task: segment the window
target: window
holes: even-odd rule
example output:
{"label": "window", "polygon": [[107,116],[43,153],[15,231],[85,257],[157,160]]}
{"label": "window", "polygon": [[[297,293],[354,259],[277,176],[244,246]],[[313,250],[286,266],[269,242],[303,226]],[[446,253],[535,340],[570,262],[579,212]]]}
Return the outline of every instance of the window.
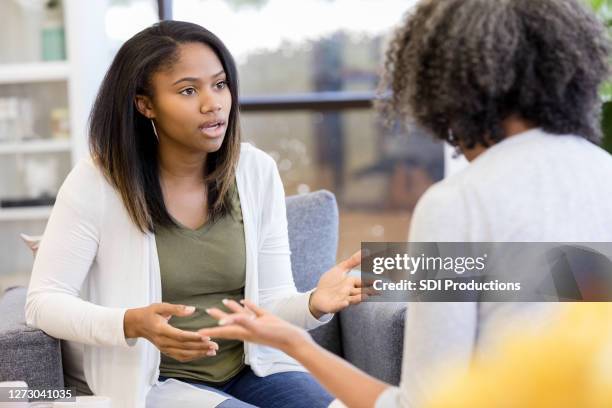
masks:
{"label": "window", "polygon": [[386,130],[369,102],[378,83],[386,35],[415,1],[375,0],[304,0],[293,2],[282,0],[183,0],[172,2],[172,19],[198,23],[212,31],[224,41],[236,59],[239,69],[241,91],[243,138],[270,153],[276,160],[287,194],[300,194],[324,188],[333,192],[338,200],[340,215],[339,258],[344,258],[359,248],[361,241],[406,241],[411,213],[417,200],[429,185],[443,177],[443,147],[421,131],[414,129],[407,134]]}
{"label": "window", "polygon": [[110,0],[104,18],[106,35],[108,39],[108,46],[110,54],[109,63],[124,42],[140,31],[158,21],[158,4],[153,0]]}

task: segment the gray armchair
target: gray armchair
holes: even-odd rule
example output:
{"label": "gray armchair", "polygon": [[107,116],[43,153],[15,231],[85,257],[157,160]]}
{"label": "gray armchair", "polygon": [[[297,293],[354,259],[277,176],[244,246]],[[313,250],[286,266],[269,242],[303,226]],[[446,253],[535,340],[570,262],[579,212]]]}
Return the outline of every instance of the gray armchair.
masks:
{"label": "gray armchair", "polygon": [[[319,344],[376,377],[389,383],[398,384],[400,376],[405,304],[367,302],[347,309],[336,315],[331,322],[312,331],[312,336]],[[64,387],[60,341],[37,329],[26,326],[24,311],[26,288],[16,287],[7,289],[0,301],[0,381],[24,380],[32,387]],[[305,291],[315,286],[321,274],[335,264],[338,233],[338,212],[334,195],[325,190],[304,195],[288,197],[286,201],[293,273],[298,290]]]}

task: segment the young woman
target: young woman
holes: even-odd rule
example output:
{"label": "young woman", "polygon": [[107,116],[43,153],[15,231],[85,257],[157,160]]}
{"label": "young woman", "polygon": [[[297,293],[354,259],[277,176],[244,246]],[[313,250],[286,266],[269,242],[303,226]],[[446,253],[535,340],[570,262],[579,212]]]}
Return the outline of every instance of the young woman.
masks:
{"label": "young woman", "polygon": [[61,187],[36,258],[26,304],[27,323],[67,342],[67,375],[85,380],[94,393],[112,397],[114,407],[209,406],[326,407],[332,399],[295,361],[280,352],[239,341],[214,341],[196,332],[215,323],[203,310],[222,306],[222,299],[249,298],[307,331],[328,321],[333,313],[361,300],[360,281],[346,275],[359,261],[359,254],[325,273],[315,290],[298,294],[292,278],[283,187],[273,159],[261,151],[240,141],[237,69],[229,52],[215,35],[195,24],[167,20],[142,31],[121,46],[104,79],[90,117],[90,159],[79,161]]}
{"label": "young woman", "polygon": [[[608,204],[612,198],[612,156],[597,146],[600,134],[597,113],[599,108],[598,87],[608,73],[609,48],[603,25],[577,0],[424,0],[411,12],[392,40],[387,55],[385,86],[391,87],[392,95],[387,111],[403,119],[409,117],[461,151],[470,162],[467,168],[431,187],[420,199],[411,222],[409,240],[416,242],[582,242],[612,242],[612,214]],[[435,391],[449,360],[467,369],[474,353],[483,351],[488,339],[495,338],[495,323],[523,313],[534,319],[544,305],[525,303],[412,303],[408,305],[405,328],[402,380],[396,388],[370,377],[315,345],[303,331],[248,302],[246,310],[232,300],[233,316],[213,308],[209,311],[224,327],[202,330],[201,334],[217,338],[241,339],[277,347],[298,360],[330,391],[350,407],[421,407]],[[489,401],[491,406],[503,406],[506,401]],[[542,310],[542,317],[556,310]]]}

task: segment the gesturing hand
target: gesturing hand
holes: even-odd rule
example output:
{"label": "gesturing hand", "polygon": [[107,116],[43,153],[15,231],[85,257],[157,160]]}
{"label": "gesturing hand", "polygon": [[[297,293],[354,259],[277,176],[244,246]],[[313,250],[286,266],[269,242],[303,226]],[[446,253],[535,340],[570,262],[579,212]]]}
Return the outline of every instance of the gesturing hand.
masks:
{"label": "gesturing hand", "polygon": [[219,321],[219,327],[207,328],[198,331],[203,336],[239,340],[257,343],[277,348],[289,354],[295,346],[301,342],[308,342],[312,340],[307,332],[271,314],[248,300],[240,301],[245,307],[232,300],[225,300],[223,304],[234,313],[228,314],[217,308],[206,309],[207,313]]}
{"label": "gesturing hand", "polygon": [[167,321],[173,316],[189,316],[195,311],[194,307],[164,303],[156,303],[142,308],[129,309],[124,315],[124,331],[127,338],[143,337],[153,344],[164,354],[180,362],[186,362],[209,356],[214,356],[219,347],[217,343],[210,341],[210,337],[202,336],[196,332],[185,331],[172,327]]}
{"label": "gesturing hand", "polygon": [[357,266],[361,263],[361,251],[358,251],[349,258],[343,261],[323,274],[320,279],[315,290],[311,295],[309,305],[311,313],[318,318],[327,313],[334,313],[343,309],[352,304],[356,304],[366,299],[369,295],[368,289],[362,286],[362,280],[358,277],[348,276],[348,272]]}

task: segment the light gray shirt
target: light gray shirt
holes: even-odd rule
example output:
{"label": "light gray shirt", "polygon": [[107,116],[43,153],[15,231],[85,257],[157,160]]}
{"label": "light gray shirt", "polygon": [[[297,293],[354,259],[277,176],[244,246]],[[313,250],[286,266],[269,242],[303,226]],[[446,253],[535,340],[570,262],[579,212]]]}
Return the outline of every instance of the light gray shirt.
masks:
{"label": "light gray shirt", "polygon": [[[539,129],[533,129],[509,138],[489,148],[461,171],[434,185],[422,196],[415,209],[410,229],[409,240],[415,242],[612,242],[612,212],[609,204],[612,200],[612,156],[600,148],[580,137],[569,135],[550,135]],[[388,388],[377,400],[376,407],[420,407],[438,391],[449,371],[467,369],[475,352],[479,352],[498,335],[491,335],[501,322],[508,322],[519,314],[542,312],[541,325],[554,316],[555,304],[459,303],[409,303],[406,316],[402,377],[399,387]],[[521,326],[522,320],[516,319],[514,324]]]}

